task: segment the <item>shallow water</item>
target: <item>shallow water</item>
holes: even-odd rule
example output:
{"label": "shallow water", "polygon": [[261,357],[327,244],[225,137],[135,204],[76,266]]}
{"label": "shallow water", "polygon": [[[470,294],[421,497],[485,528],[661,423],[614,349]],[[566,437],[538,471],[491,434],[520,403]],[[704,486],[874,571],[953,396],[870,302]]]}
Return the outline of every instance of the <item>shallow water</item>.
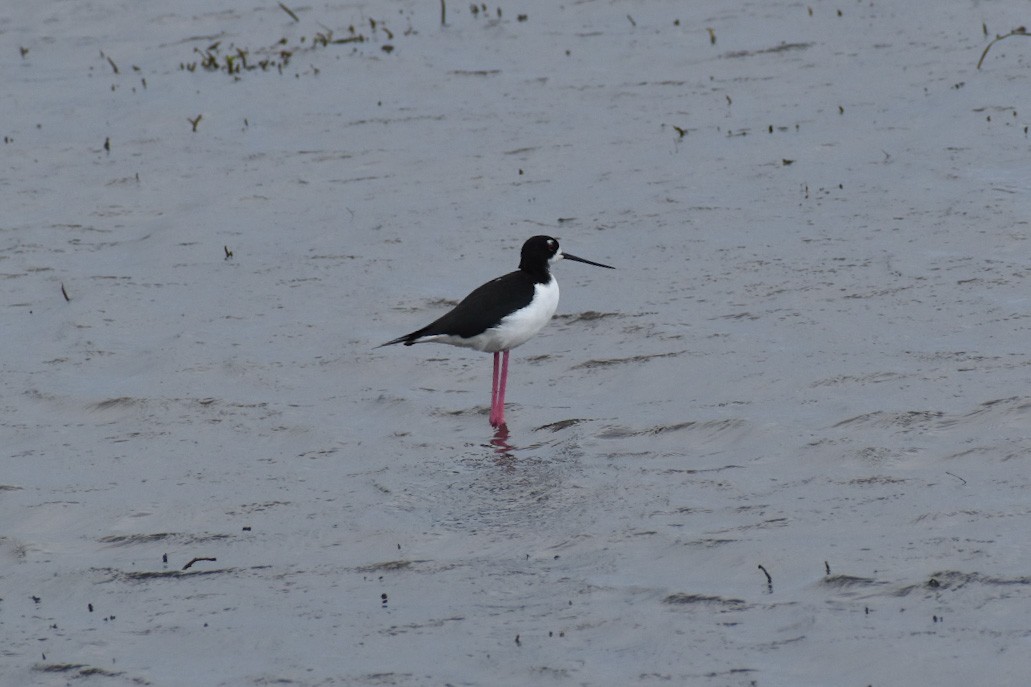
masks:
{"label": "shallow water", "polygon": [[[707,9],[669,2],[447,8],[446,29],[433,3],[354,3],[283,8],[193,3],[148,8],[87,2],[0,9],[0,31],[24,49],[8,51],[0,264],[5,290],[0,491],[1,681],[11,684],[198,684],[397,685],[658,684],[737,685],[1024,684],[1031,665],[1029,549],[1028,228],[1027,40],[1000,40],[974,68],[989,39],[1026,21],[1011,4],[806,5],[738,2]],[[619,269],[559,264],[562,299],[554,323],[511,355],[506,437],[487,425],[491,357],[448,347],[372,348],[432,320],[479,283],[513,269],[526,236],[556,234],[568,250]],[[256,69],[227,74],[225,58],[242,52]]]}

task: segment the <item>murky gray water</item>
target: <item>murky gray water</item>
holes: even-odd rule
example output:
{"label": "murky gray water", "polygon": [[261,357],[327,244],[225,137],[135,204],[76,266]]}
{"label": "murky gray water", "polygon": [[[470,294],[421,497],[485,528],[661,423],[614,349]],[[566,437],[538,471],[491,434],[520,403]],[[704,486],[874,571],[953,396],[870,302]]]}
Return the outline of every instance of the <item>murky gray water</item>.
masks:
{"label": "murky gray water", "polygon": [[[289,6],[192,3],[133,8],[90,2],[0,9],[0,29],[8,40],[0,264],[4,287],[0,568],[0,674],[5,684],[133,684],[460,685],[1024,685],[1031,628],[1027,230],[1031,207],[1026,78],[1031,43],[1017,36],[996,43],[976,70],[988,40],[1027,21],[1017,3],[804,6],[783,2],[694,7],[668,2],[448,6],[446,29],[433,2]],[[481,282],[515,268],[524,238],[541,232],[561,237],[564,249],[618,267],[617,272],[559,263],[560,315],[537,338],[512,352],[505,437],[488,427],[491,356],[440,346],[372,350],[375,345],[428,322]]]}

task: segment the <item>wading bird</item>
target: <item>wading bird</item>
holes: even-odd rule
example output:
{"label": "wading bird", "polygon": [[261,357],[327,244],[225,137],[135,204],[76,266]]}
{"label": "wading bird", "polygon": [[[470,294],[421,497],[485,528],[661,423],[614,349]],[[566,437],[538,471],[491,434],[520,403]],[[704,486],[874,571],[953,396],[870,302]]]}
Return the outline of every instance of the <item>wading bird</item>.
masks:
{"label": "wading bird", "polygon": [[529,238],[523,245],[518,270],[492,280],[475,289],[452,310],[427,326],[380,345],[385,346],[402,343],[406,346],[426,342],[435,342],[470,348],[494,354],[494,363],[490,417],[490,424],[497,428],[505,427],[504,402],[510,350],[527,341],[545,326],[555,313],[559,299],[559,286],[550,270],[552,263],[564,259],[610,269],[615,268],[562,252],[556,238],[540,235]]}

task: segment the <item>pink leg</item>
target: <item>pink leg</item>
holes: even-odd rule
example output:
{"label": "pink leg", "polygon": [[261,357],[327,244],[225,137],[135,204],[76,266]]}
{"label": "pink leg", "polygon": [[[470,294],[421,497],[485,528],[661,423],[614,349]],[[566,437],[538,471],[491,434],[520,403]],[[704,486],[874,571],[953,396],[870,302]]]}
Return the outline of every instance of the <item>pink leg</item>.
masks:
{"label": "pink leg", "polygon": [[500,382],[497,395],[497,410],[495,427],[505,427],[504,414],[504,407],[508,368],[509,356],[509,350],[504,350],[502,357],[502,364],[500,378]]}
{"label": "pink leg", "polygon": [[497,417],[497,404],[499,373],[499,352],[494,352],[494,360],[492,381],[491,406],[489,420],[492,426],[498,426]]}

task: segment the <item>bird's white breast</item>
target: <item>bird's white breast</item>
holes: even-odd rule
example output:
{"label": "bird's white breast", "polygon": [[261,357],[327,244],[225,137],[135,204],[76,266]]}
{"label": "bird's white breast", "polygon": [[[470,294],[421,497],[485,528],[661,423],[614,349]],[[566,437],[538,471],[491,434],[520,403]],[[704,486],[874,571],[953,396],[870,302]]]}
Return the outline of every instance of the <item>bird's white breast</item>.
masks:
{"label": "bird's white breast", "polygon": [[559,299],[559,286],[553,276],[547,284],[535,284],[534,296],[530,304],[505,317],[494,327],[476,336],[466,339],[448,336],[433,337],[435,341],[468,347],[487,352],[509,350],[526,342],[542,329],[550,320],[556,311]]}
{"label": "bird's white breast", "polygon": [[556,279],[552,278],[547,284],[536,284],[534,297],[530,304],[503,319],[497,328],[497,336],[501,344],[500,350],[506,350],[522,344],[534,336],[550,321],[557,309],[559,298],[559,287]]}

